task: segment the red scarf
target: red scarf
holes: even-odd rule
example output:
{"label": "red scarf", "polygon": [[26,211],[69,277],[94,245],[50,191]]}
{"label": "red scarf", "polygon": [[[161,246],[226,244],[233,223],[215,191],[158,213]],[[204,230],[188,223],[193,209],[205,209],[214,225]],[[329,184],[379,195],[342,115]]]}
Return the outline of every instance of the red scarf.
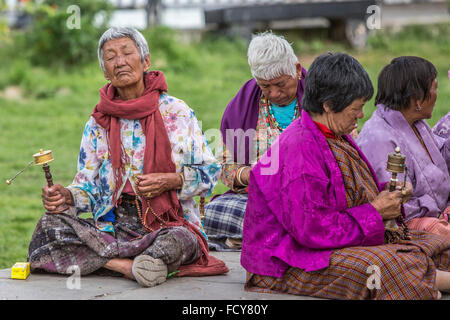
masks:
{"label": "red scarf", "polygon": [[339,137],[327,127],[324,125],[318,122],[314,121],[314,122],[318,128],[325,137],[325,138],[338,139],[339,139]]}
{"label": "red scarf", "polygon": [[[122,177],[125,173],[125,165],[129,160],[123,148],[120,136],[120,118],[131,120],[139,119],[146,138],[146,144],[144,154],[144,160],[143,173],[158,173],[175,172],[175,166],[171,158],[171,145],[159,109],[159,102],[160,94],[167,91],[167,84],[162,72],[155,71],[145,74],[145,90],[140,98],[123,101],[116,94],[116,88],[109,83],[100,89],[100,101],[93,111],[92,115],[98,124],[102,126],[107,132],[112,166],[114,171],[115,185],[112,204],[117,205],[118,197],[118,190],[122,184]],[[172,222],[183,215],[175,190],[171,190],[152,199],[151,205],[155,213],[166,221]],[[142,218],[151,229],[158,229],[159,223],[153,214],[147,214]],[[144,215],[147,211],[146,201],[142,201],[142,211]]]}
{"label": "red scarf", "polygon": [[[167,92],[167,85],[164,75],[161,71],[150,71],[144,77],[145,89],[140,98],[123,101],[116,94],[116,88],[109,83],[100,89],[100,100],[94,109],[92,115],[97,123],[107,131],[107,136],[112,165],[114,172],[115,186],[112,198],[116,207],[118,199],[118,190],[122,184],[122,177],[125,173],[125,165],[129,160],[123,148],[120,136],[120,118],[131,120],[139,119],[146,138],[143,173],[163,173],[176,172],[176,167],[172,160],[172,152],[171,145],[159,108],[159,99],[162,92]],[[151,210],[160,218],[164,220],[167,227],[183,225],[196,235],[199,241],[201,252],[200,258],[196,265],[212,264],[215,259],[209,262],[208,247],[206,240],[196,228],[184,218],[184,214],[175,190],[170,190],[150,200],[151,207],[148,211],[147,202],[141,197],[143,221],[153,230],[157,230],[162,226]],[[213,271],[209,265],[209,271]]]}

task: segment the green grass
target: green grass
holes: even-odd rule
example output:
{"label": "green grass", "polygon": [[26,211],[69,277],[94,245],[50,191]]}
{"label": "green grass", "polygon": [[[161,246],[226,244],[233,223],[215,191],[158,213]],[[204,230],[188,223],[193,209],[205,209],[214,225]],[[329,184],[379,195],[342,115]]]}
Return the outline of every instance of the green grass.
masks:
{"label": "green grass", "polygon": [[[84,126],[98,100],[98,89],[106,83],[96,60],[88,66],[63,69],[49,69],[32,65],[24,57],[22,51],[0,42],[0,56],[5,63],[0,64],[0,91],[13,85],[21,87],[22,97],[18,100],[8,100],[0,97],[0,170],[3,181],[10,178],[33,159],[32,155],[42,149],[51,149],[55,160],[50,165],[55,183],[70,184],[75,174],[81,134]],[[177,34],[169,30],[163,28],[145,31],[152,54],[152,69],[164,70],[169,86],[169,94],[184,100],[195,110],[204,130],[219,127],[223,111],[227,104],[244,82],[251,77],[246,58],[247,45],[243,40],[216,39],[210,36],[198,43],[187,44],[177,41]],[[395,34],[387,30],[382,30],[370,38],[370,46],[367,51],[358,53],[342,44],[328,41],[319,33],[315,36],[307,36],[301,32],[283,32],[288,40],[293,43],[301,61],[307,69],[316,56],[328,50],[346,52],[356,57],[367,70],[375,86],[378,73],[392,58],[402,55],[414,55],[421,56],[433,62],[438,70],[439,91],[433,118],[428,121],[431,126],[449,110],[450,92],[450,82],[447,78],[447,71],[450,67],[448,60],[450,53],[450,24],[436,26],[412,27]],[[10,268],[14,262],[26,260],[28,244],[36,223],[43,212],[40,196],[45,179],[41,168],[33,166],[29,168],[9,186],[0,180],[0,268]],[[369,118],[374,109],[373,99],[366,104],[365,115],[359,127]],[[220,182],[214,193],[223,193],[226,189]]]}

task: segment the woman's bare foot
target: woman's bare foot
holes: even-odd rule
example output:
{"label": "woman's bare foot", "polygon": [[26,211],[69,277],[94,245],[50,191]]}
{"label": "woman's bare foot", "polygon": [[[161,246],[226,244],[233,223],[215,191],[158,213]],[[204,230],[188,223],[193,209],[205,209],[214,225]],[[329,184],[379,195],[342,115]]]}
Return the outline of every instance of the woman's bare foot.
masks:
{"label": "woman's bare foot", "polygon": [[132,273],[133,260],[129,259],[117,258],[116,258],[109,260],[104,266],[104,268],[118,272],[122,273],[125,277],[132,280],[136,280]]}

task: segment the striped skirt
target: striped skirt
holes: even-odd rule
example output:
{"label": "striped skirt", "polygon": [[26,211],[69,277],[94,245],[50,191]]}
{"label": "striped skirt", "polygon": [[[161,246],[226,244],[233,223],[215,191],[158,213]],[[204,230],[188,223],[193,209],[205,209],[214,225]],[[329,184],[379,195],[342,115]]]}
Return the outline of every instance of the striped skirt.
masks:
{"label": "striped skirt", "polygon": [[231,247],[226,244],[234,241],[232,240],[241,240],[242,238],[244,215],[248,198],[248,194],[225,193],[208,203],[205,207],[204,228],[208,238],[209,248],[218,251],[240,251]]}
{"label": "striped skirt", "polygon": [[437,299],[438,291],[435,281],[437,269],[450,272],[450,238],[436,235],[427,232],[410,230],[412,240],[391,244],[369,247],[353,247],[335,250],[330,257],[330,264],[328,268],[312,272],[305,272],[304,270],[292,267],[287,270],[281,278],[247,273],[246,290],[250,291],[272,293],[285,293],[331,299],[372,299],[376,300],[425,299]]}
{"label": "striped skirt", "polygon": [[421,218],[415,218],[407,221],[408,228],[415,230],[419,230],[426,231],[431,233],[449,237],[450,235],[450,224],[446,218],[441,218],[423,217]]}

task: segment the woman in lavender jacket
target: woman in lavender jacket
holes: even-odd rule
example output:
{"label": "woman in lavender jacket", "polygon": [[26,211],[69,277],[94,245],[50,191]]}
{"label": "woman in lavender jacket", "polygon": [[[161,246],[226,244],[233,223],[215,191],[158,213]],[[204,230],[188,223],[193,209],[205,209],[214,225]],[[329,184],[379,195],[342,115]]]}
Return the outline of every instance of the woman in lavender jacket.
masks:
{"label": "woman in lavender jacket", "polygon": [[[433,128],[433,132],[435,135],[438,142],[442,144],[441,153],[446,161],[449,172],[450,174],[450,110],[445,116],[441,118],[438,122]],[[449,73],[449,80],[450,78],[450,71]]]}
{"label": "woman in lavender jacket", "polygon": [[301,118],[294,121],[282,134],[251,170],[247,205],[245,214],[241,258],[241,264],[247,271],[246,290],[262,292],[285,293],[335,299],[439,299],[439,290],[450,291],[450,238],[419,231],[409,231],[411,240],[399,240],[394,243],[384,244],[385,227],[384,222],[400,215],[402,201],[407,200],[412,191],[409,183],[404,200],[399,189],[389,193],[378,180],[369,163],[349,134],[357,125],[357,120],[363,117],[363,105],[373,94],[373,87],[365,70],[355,59],[345,54],[320,55],[312,64],[309,70],[302,102],[303,108]]}
{"label": "woman in lavender jacket", "polygon": [[[435,136],[425,120],[431,118],[437,95],[437,72],[434,66],[428,61],[419,57],[406,56],[393,59],[381,72],[378,79],[378,91],[375,102],[378,108],[365,124],[357,140],[358,145],[367,157],[372,165],[378,178],[387,181],[390,177],[390,173],[386,171],[386,162],[388,155],[398,145],[406,158],[407,178],[412,184],[414,192],[409,201],[404,204],[407,226],[412,229],[423,230],[442,235],[450,236],[450,229],[447,213],[450,213],[450,177],[446,162],[441,152],[445,151],[444,139]],[[400,174],[398,178],[403,179],[404,175]]]}

